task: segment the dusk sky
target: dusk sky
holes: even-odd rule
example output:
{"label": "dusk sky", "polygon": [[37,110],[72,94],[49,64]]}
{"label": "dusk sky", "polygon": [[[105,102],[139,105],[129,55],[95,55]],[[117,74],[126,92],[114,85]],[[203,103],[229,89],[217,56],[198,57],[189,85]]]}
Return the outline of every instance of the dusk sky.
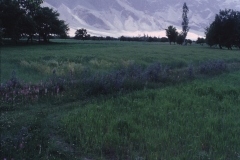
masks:
{"label": "dusk sky", "polygon": [[182,7],[184,2],[186,2],[190,12],[188,13],[190,32],[189,30],[188,38],[193,39],[204,36],[204,30],[214,19],[215,15],[219,12],[220,9],[230,9],[240,10],[240,3],[235,0],[158,0],[87,0],[60,0],[56,2],[55,0],[46,0],[44,4],[45,6],[49,6],[57,10],[60,14],[60,18],[64,20],[69,24],[70,30],[69,34],[73,36],[76,29],[81,28],[86,28],[90,34],[95,35],[109,36],[118,37],[122,35],[135,36],[146,34],[153,36],[160,37],[165,36],[165,30],[170,24],[177,28],[179,32],[181,31],[182,13]]}

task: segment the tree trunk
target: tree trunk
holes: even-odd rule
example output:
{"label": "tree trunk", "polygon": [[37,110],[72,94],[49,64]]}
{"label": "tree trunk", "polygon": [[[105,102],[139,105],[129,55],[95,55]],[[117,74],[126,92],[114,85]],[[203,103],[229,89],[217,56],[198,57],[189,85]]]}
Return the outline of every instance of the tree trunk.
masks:
{"label": "tree trunk", "polygon": [[46,44],[47,42],[47,37],[45,33],[43,36],[43,39]]}
{"label": "tree trunk", "polygon": [[38,42],[39,44],[40,42],[40,35],[39,33]]}

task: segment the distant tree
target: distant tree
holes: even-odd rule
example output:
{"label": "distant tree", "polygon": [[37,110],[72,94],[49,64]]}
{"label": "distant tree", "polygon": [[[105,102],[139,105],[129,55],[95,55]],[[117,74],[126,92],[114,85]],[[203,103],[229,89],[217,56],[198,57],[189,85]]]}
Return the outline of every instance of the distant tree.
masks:
{"label": "distant tree", "polygon": [[189,24],[189,20],[187,14],[189,11],[188,7],[187,7],[186,3],[184,3],[183,7],[182,20],[183,18],[182,25],[182,33],[180,34],[182,34],[184,38],[184,42],[186,38],[189,30],[191,28],[187,25]]}
{"label": "distant tree", "polygon": [[177,44],[182,45],[184,41],[184,35],[182,34],[180,34],[178,35],[176,40]]}
{"label": "distant tree", "polygon": [[75,33],[75,39],[79,39],[84,40],[87,35],[87,30],[83,28],[81,29],[77,29]]}
{"label": "distant tree", "polygon": [[91,40],[91,35],[89,34],[86,35],[86,40]]}
{"label": "distant tree", "polygon": [[161,39],[160,37],[160,42],[169,42],[168,38],[166,37],[162,37]]}
{"label": "distant tree", "polygon": [[112,38],[110,36],[106,36],[106,40],[111,40]]}
{"label": "distant tree", "polygon": [[174,44],[175,44],[177,36],[178,36],[178,33],[176,28],[172,26],[169,26],[166,30],[165,28],[166,32],[166,36],[168,37],[170,45],[171,45],[172,42],[174,42]]}
{"label": "distant tree", "polygon": [[120,41],[126,41],[126,37],[122,36],[120,37]]}
{"label": "distant tree", "polygon": [[99,37],[95,36],[93,36],[92,35],[91,40],[99,40]]}
{"label": "distant tree", "polygon": [[[147,41],[150,42],[160,42],[160,39],[154,36],[155,37],[152,37],[150,36]],[[134,39],[134,41],[139,41],[138,37],[137,39]]]}
{"label": "distant tree", "polygon": [[149,36],[147,41],[149,42],[153,42],[154,41],[153,37],[150,36],[150,38]]}
{"label": "distant tree", "polygon": [[240,12],[229,9],[227,10],[228,9],[224,10],[220,10],[219,15],[218,13],[215,17],[215,20],[211,23],[209,27],[206,28],[205,32],[206,38],[206,42],[209,46],[218,45],[221,50],[223,47],[227,47],[228,49],[232,49],[233,46],[239,47],[240,49]]}
{"label": "distant tree", "polygon": [[203,46],[204,42],[205,44],[205,39],[203,38],[198,37],[197,42],[196,40],[196,44],[199,44]]}
{"label": "distant tree", "polygon": [[187,44],[188,42],[191,46],[192,43],[192,40],[188,39],[187,40]]}

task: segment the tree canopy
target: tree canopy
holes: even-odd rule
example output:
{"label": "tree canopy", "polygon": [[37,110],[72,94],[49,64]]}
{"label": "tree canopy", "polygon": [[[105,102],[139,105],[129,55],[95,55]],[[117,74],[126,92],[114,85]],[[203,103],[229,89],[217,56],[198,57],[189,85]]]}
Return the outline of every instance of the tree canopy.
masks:
{"label": "tree canopy", "polygon": [[35,19],[37,26],[37,31],[40,36],[38,37],[42,37],[45,42],[49,40],[49,35],[64,35],[68,31],[68,27],[64,22],[64,21],[58,19],[59,13],[56,12],[58,11],[52,11],[54,10],[47,7],[44,7],[37,10],[34,20]]}
{"label": "tree canopy", "polygon": [[240,12],[229,9],[224,9],[226,10],[220,10],[219,14],[218,14],[215,16],[215,20],[211,23],[209,27],[206,28],[205,32],[206,38],[206,42],[209,46],[218,45],[221,50],[223,47],[227,47],[228,49],[232,49],[233,46],[238,47],[240,48]]}
{"label": "tree canopy", "polygon": [[87,30],[83,28],[81,29],[77,29],[75,33],[75,39],[79,39],[84,40],[87,36]]}
{"label": "tree canopy", "polygon": [[205,39],[203,38],[198,37],[197,42],[196,40],[196,44],[199,44],[203,46],[204,42],[205,44]]}
{"label": "tree canopy", "polygon": [[171,26],[169,26],[166,30],[165,28],[166,32],[166,36],[168,37],[170,45],[171,45],[172,41],[173,42],[175,43],[178,35],[177,29],[175,27]]}
{"label": "tree canopy", "polygon": [[16,42],[23,37],[28,37],[28,41],[30,38],[31,40],[34,35],[39,37],[39,39],[43,38],[46,43],[50,34],[57,35],[66,35],[68,31],[68,27],[64,21],[58,19],[59,15],[56,11],[47,7],[41,7],[40,5],[44,0],[0,0],[0,18],[2,23],[0,27],[3,32],[3,37],[10,38]]}
{"label": "tree canopy", "polygon": [[183,8],[182,18],[183,20],[181,26],[182,24],[182,32],[180,33],[178,33],[175,27],[171,26],[167,27],[169,28],[164,30],[166,30],[166,35],[168,38],[171,46],[171,42],[178,42],[176,43],[182,45],[184,42],[185,40],[185,45],[187,45],[187,43],[191,44],[191,41],[187,40],[186,39],[188,32],[190,28],[188,25],[189,24],[189,20],[187,15],[189,11],[189,10],[186,3],[184,3]]}
{"label": "tree canopy", "polygon": [[187,7],[186,3],[184,3],[183,7],[182,20],[183,18],[182,25],[182,34],[184,38],[184,41],[187,36],[188,32],[190,28],[188,25],[189,24],[189,20],[187,14],[189,11],[188,7]]}
{"label": "tree canopy", "polygon": [[178,35],[176,40],[177,44],[182,45],[184,41],[184,39],[185,39],[183,34],[182,33]]}

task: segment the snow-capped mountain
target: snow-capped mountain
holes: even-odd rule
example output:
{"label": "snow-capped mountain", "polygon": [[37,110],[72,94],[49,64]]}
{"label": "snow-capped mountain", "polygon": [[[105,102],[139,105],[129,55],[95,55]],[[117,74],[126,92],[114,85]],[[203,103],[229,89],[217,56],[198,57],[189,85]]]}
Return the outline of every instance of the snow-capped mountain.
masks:
{"label": "snow-capped mountain", "polygon": [[123,35],[140,35],[147,34],[157,36],[165,36],[165,32],[164,29],[171,25],[175,26],[179,31],[181,30],[182,14],[182,7],[184,2],[186,2],[189,9],[188,17],[189,19],[190,32],[188,35],[189,38],[195,38],[198,36],[204,36],[204,29],[213,21],[215,16],[219,11],[221,9],[229,9],[240,10],[240,4],[239,0],[166,0],[57,0],[45,0],[44,5],[56,9],[60,14],[60,19],[65,20],[69,25],[70,29],[70,35],[74,35],[75,30],[79,28],[86,28],[90,34],[117,37]]}

